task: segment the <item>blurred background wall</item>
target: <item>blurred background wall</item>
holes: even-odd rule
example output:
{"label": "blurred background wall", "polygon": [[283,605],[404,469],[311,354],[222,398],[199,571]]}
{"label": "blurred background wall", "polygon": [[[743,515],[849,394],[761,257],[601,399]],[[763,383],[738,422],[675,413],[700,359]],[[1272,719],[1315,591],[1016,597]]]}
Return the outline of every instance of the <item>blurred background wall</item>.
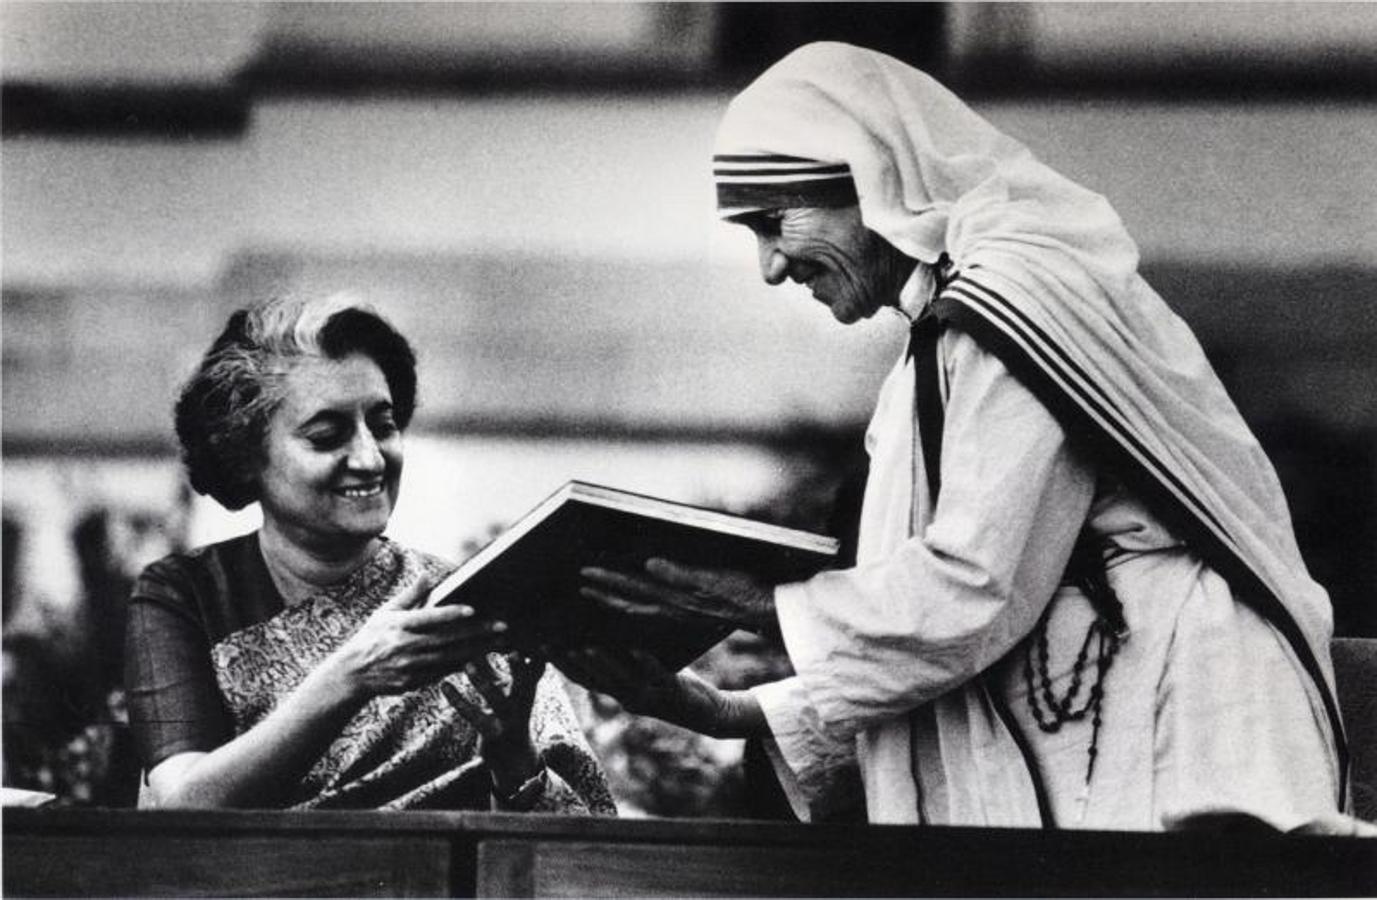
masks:
{"label": "blurred background wall", "polygon": [[[1377,635],[1377,281],[1377,6],[1359,3],[1056,4],[838,3],[5,3],[0,6],[0,228],[3,293],[3,546],[7,783],[46,786],[82,801],[120,802],[123,788],[94,769],[118,768],[118,629],[128,579],[158,554],[255,527],[253,510],[233,516],[185,491],[177,466],[168,413],[178,383],[236,305],[279,289],[351,289],[376,303],[414,339],[421,356],[421,398],[394,536],[457,560],[569,477],[582,477],[819,529],[827,527],[878,384],[904,340],[898,321],[884,318],[844,330],[802,292],[764,288],[747,234],[713,222],[709,159],[714,123],[732,94],[776,58],[809,39],[841,39],[887,51],[934,73],[1050,164],[1109,197],[1140,243],[1145,275],[1195,328],[1281,472],[1308,564],[1334,597],[1340,633]],[[623,806],[663,814],[742,811],[734,748],[658,734],[636,739],[681,774],[659,793],[628,776]],[[779,661],[751,645],[717,674],[740,683],[774,670]],[[590,708],[623,751],[634,725]]]}

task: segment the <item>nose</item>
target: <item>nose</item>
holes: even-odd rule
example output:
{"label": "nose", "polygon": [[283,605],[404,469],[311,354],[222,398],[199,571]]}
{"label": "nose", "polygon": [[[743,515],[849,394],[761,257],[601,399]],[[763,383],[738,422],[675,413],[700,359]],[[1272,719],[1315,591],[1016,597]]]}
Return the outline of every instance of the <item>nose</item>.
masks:
{"label": "nose", "polygon": [[786,278],[789,262],[788,257],[780,250],[772,237],[759,236],[758,241],[758,256],[760,269],[763,280],[770,285],[778,285]]}
{"label": "nose", "polygon": [[384,461],[382,453],[377,441],[369,429],[361,428],[356,431],[353,440],[349,443],[346,464],[350,470],[361,472],[380,472],[384,467]]}

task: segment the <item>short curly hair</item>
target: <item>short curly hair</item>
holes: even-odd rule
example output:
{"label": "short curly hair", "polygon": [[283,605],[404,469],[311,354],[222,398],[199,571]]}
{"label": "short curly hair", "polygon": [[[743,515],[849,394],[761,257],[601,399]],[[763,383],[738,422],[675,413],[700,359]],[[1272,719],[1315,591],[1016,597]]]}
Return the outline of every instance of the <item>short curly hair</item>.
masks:
{"label": "short curly hair", "polygon": [[265,442],[270,420],[284,399],[284,377],[298,360],[309,356],[337,360],[355,353],[365,354],[381,368],[391,393],[395,421],[402,431],[409,425],[417,402],[416,354],[407,339],[376,311],[344,294],[316,298],[277,297],[234,312],[181,391],[174,413],[176,433],[181,446],[182,459],[193,490],[211,497],[230,510],[238,510],[259,499],[259,474],[265,461]]}

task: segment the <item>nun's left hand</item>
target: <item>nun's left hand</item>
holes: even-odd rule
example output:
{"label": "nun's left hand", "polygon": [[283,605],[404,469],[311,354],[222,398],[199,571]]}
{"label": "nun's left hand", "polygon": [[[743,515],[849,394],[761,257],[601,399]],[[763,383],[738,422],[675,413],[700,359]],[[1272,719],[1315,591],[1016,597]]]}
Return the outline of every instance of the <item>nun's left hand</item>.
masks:
{"label": "nun's left hand", "polygon": [[638,649],[617,649],[591,647],[556,649],[551,658],[568,678],[588,689],[613,696],[629,713],[651,716],[709,736],[721,738],[743,738],[768,735],[768,726],[758,705],[749,691],[723,691],[689,670],[670,672],[650,654]]}
{"label": "nun's left hand", "polygon": [[645,563],[645,575],[613,571],[595,567],[581,568],[581,574],[588,583],[579,590],[582,595],[628,616],[657,618],[682,622],[702,621],[705,617],[759,634],[778,635],[773,587],[741,572],[722,569],[691,567],[654,557]]}

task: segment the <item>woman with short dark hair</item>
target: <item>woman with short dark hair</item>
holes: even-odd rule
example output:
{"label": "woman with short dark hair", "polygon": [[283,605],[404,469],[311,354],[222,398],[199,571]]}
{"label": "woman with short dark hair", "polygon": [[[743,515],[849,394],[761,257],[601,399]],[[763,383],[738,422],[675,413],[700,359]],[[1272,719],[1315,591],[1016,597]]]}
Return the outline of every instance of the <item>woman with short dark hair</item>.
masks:
{"label": "woman with short dark hair", "polygon": [[451,565],[382,536],[397,499],[403,460],[402,437],[416,406],[416,358],[407,340],[376,312],[342,297],[309,300],[277,299],[234,313],[185,387],[176,406],[176,428],[192,487],[234,510],[259,502],[264,522],[257,532],[162,559],[146,568],[132,592],[126,657],[131,726],[142,756],[150,805],[191,807],[466,808],[612,813],[615,808],[554,671],[541,661],[502,652],[505,626],[458,605],[424,608],[424,597]]}
{"label": "woman with short dark hair", "polygon": [[381,317],[342,298],[308,305],[279,301],[235,312],[191,379],[186,383],[175,409],[176,430],[191,486],[233,511],[258,500],[256,478],[270,417],[282,400],[285,373],[298,358],[315,355],[335,360],[356,352],[368,356],[381,370],[391,395],[392,418],[399,430],[407,429],[417,402],[416,357],[408,341]]}

